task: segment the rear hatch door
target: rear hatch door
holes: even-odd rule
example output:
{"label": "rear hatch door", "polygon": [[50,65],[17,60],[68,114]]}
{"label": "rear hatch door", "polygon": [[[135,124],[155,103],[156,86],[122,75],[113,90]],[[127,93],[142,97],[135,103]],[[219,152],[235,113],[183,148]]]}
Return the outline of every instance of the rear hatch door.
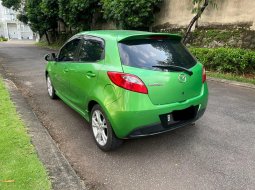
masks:
{"label": "rear hatch door", "polygon": [[174,39],[163,36],[149,36],[149,37],[138,39],[126,39],[119,42],[119,50],[122,63],[123,71],[137,76],[144,82],[148,89],[148,94],[153,104],[157,105],[161,105],[184,101],[197,96],[201,93],[202,83],[202,65],[196,62],[196,60],[189,52],[180,41],[180,39]]}

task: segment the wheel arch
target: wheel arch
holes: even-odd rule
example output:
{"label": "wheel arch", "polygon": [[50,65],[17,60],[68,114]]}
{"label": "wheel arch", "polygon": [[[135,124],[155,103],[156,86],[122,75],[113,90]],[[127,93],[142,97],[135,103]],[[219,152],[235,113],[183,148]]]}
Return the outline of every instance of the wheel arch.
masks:
{"label": "wheel arch", "polygon": [[92,100],[88,103],[87,109],[89,113],[90,114],[94,106],[98,104],[98,105],[102,106],[97,102],[98,101]]}
{"label": "wheel arch", "polygon": [[[112,126],[113,126],[113,121],[112,120],[111,116],[107,109],[102,102],[99,101],[95,99],[91,99],[88,104],[87,107],[88,114],[89,118],[89,122],[91,118],[91,112],[93,108],[95,105],[99,105],[103,110]],[[114,126],[113,129],[113,130],[115,133],[116,134]]]}

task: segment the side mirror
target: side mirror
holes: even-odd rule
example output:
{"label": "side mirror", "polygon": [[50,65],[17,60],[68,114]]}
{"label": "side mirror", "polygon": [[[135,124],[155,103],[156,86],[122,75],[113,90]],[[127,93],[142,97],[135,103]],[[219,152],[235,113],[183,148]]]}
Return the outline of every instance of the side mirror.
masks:
{"label": "side mirror", "polygon": [[47,61],[56,61],[56,57],[55,53],[53,53],[45,55],[44,59]]}

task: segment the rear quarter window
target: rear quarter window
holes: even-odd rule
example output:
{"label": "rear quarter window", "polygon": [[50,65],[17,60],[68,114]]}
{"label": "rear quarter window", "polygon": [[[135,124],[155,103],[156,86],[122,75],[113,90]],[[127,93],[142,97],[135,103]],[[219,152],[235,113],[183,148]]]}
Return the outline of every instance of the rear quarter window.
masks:
{"label": "rear quarter window", "polygon": [[95,40],[89,39],[85,39],[81,45],[79,52],[78,59],[79,61],[84,62],[96,62],[100,60],[104,59],[104,45],[102,41]]}
{"label": "rear quarter window", "polygon": [[196,64],[196,60],[189,52],[186,48],[179,40],[165,39],[160,40],[150,39],[138,39],[132,40],[123,41],[118,44],[121,60],[123,65],[140,68],[155,70],[161,70],[152,66],[162,65],[164,66],[171,65],[183,67],[188,69],[192,67]]}

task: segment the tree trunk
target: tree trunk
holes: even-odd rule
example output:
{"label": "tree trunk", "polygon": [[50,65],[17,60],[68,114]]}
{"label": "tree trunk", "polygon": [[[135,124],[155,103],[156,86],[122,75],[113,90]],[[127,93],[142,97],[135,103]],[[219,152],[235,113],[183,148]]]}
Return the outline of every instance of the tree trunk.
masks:
{"label": "tree trunk", "polygon": [[59,18],[59,22],[58,20],[59,24],[59,33],[63,32],[61,30],[61,24],[65,25],[64,26],[65,33],[67,33],[68,26],[67,25],[63,19]]}
{"label": "tree trunk", "polygon": [[48,45],[50,45],[50,42],[49,37],[47,31],[44,32],[45,34]]}
{"label": "tree trunk", "polygon": [[195,24],[195,28],[196,30],[199,26],[199,22],[198,24],[199,19],[198,19]]}
{"label": "tree trunk", "polygon": [[203,5],[200,10],[193,18],[188,26],[187,30],[183,39],[183,43],[186,45],[188,38],[192,28],[195,23],[199,18],[202,14],[208,5],[209,4],[209,0],[205,0]]}
{"label": "tree trunk", "polygon": [[97,13],[93,13],[91,21],[90,30],[91,30],[95,29],[97,17],[98,17]]}
{"label": "tree trunk", "polygon": [[58,19],[57,24],[58,25],[57,30],[58,34],[62,33],[61,32],[60,29],[61,31],[60,25],[60,21]]}

